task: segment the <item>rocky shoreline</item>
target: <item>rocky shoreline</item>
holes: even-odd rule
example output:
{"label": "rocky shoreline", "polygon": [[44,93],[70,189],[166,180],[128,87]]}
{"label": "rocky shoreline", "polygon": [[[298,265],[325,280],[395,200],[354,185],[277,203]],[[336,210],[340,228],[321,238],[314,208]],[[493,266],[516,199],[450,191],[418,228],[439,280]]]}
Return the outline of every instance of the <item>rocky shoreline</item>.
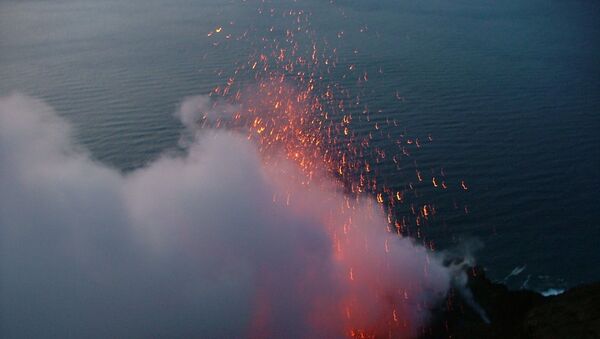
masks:
{"label": "rocky shoreline", "polygon": [[453,289],[444,302],[434,312],[431,326],[423,332],[422,338],[566,338],[600,338],[600,282],[580,286],[570,289],[559,295],[545,297],[536,292],[527,290],[512,291],[502,284],[490,281],[481,267],[474,267],[467,270],[469,288],[472,292],[475,301],[484,310],[489,322],[471,306],[459,290]]}

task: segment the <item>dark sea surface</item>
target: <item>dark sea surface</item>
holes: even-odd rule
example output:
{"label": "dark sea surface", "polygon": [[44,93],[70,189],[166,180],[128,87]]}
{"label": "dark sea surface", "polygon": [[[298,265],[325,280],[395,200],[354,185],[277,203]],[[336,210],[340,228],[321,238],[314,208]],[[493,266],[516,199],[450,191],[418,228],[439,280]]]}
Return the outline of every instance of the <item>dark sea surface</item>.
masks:
{"label": "dark sea surface", "polygon": [[[457,202],[460,213],[451,213],[422,231],[441,248],[450,248],[476,239],[484,245],[475,255],[497,281],[514,272],[506,281],[512,288],[528,287],[538,289],[563,288],[600,279],[600,45],[600,2],[592,1],[384,0],[296,1],[275,1],[263,7],[276,9],[299,8],[313,12],[311,24],[320,38],[336,42],[340,70],[352,65],[370,75],[368,86],[360,88],[362,100],[376,112],[373,122],[396,119],[402,131],[425,140],[430,134],[433,140],[416,155],[421,171],[433,175],[443,169],[456,187],[464,179],[469,191],[455,189],[445,193]],[[19,91],[45,100],[75,126],[76,137],[98,160],[127,172],[144,165],[166,152],[175,149],[183,126],[172,116],[179,102],[187,96],[209,93],[216,85],[223,84],[240,62],[245,62],[252,51],[251,35],[246,41],[228,40],[216,45],[206,34],[220,25],[235,37],[246,31],[263,32],[274,26],[274,35],[288,26],[286,20],[257,15],[258,1],[175,0],[123,1],[96,0],[16,1],[0,0],[0,96]],[[383,168],[380,174],[390,185],[401,185],[408,179]],[[434,202],[438,193],[426,191],[420,193]],[[336,78],[335,72],[322,81],[353,82]],[[373,126],[363,126],[366,134]],[[342,30],[344,38],[335,39]]]}

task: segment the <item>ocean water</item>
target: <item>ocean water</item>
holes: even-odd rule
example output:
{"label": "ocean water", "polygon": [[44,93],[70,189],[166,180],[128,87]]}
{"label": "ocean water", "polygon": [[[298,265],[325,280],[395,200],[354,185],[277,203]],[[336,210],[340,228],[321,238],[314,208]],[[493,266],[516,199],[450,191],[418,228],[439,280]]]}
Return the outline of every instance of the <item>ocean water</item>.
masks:
{"label": "ocean water", "polygon": [[[292,7],[312,12],[311,24],[319,38],[336,46],[340,70],[352,66],[371,75],[367,86],[359,88],[363,102],[376,111],[373,121],[398,120],[404,133],[433,140],[416,155],[421,171],[436,173],[443,169],[450,180],[467,182],[469,191],[451,190],[446,194],[459,212],[448,213],[422,232],[442,250],[477,241],[483,245],[474,255],[489,271],[490,276],[515,288],[558,289],[600,279],[600,132],[600,3],[593,1],[516,1],[461,0],[457,1],[348,0],[328,1],[269,1],[264,7],[281,11]],[[104,0],[0,1],[0,96],[17,91],[44,99],[75,126],[76,138],[99,161],[129,172],[176,148],[182,127],[173,116],[179,102],[187,96],[209,93],[216,85],[222,84],[241,62],[245,62],[258,41],[229,39],[217,45],[206,34],[220,25],[235,37],[245,32],[277,32],[289,26],[282,18],[258,15],[259,1],[178,0],[122,1]],[[407,178],[382,168],[379,175],[391,185],[402,185]],[[348,88],[354,84],[335,72],[322,81],[344,82]],[[439,199],[435,192],[421,192],[429,200]]]}

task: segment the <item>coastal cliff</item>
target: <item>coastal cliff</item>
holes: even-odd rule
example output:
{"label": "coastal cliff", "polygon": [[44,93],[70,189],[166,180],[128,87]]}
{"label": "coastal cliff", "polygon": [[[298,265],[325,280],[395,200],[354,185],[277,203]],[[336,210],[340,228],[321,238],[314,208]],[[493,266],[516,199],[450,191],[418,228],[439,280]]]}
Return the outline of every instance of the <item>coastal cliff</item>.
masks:
{"label": "coastal cliff", "polygon": [[574,287],[559,295],[546,297],[536,292],[527,290],[510,291],[505,285],[489,281],[481,267],[475,267],[468,270],[468,287],[472,291],[474,299],[483,309],[489,319],[489,324],[474,310],[457,290],[452,290],[444,303],[434,312],[433,325],[423,334],[422,338],[542,338],[546,339],[561,338],[600,338],[600,282]]}

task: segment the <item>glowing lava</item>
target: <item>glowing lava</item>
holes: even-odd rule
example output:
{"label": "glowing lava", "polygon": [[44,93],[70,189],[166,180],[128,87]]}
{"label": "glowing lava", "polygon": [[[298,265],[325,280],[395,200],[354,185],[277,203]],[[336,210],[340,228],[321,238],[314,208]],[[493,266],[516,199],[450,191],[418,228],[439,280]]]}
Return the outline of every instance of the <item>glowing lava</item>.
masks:
{"label": "glowing lava", "polygon": [[[289,209],[301,212],[315,210],[302,205],[313,204],[315,199],[339,200],[339,208],[317,214],[320,223],[327,230],[337,262],[336,279],[346,279],[341,300],[334,301],[337,316],[344,325],[343,334],[353,337],[403,337],[416,335],[414,323],[421,324],[432,299],[422,297],[430,294],[426,286],[415,286],[412,276],[402,277],[403,271],[422,271],[426,281],[431,273],[429,254],[424,247],[410,245],[406,235],[422,238],[421,229],[436,213],[436,205],[413,200],[408,195],[418,196],[415,186],[422,185],[444,190],[448,188],[444,172],[428,176],[417,167],[416,161],[405,161],[425,144],[417,137],[410,137],[398,132],[400,124],[396,119],[372,119],[373,111],[361,101],[360,93],[333,81],[339,62],[337,50],[324,39],[319,39],[310,24],[311,13],[303,10],[279,11],[273,8],[261,7],[258,12],[266,16],[288,19],[289,27],[271,27],[258,40],[265,43],[221,85],[215,88],[211,95],[222,98],[240,108],[231,118],[217,121],[214,126],[242,131],[257,145],[264,163],[274,171],[284,171],[272,177],[287,179],[279,182],[279,196],[273,196],[273,204],[283,203]],[[401,171],[404,161],[417,174],[403,187],[391,187],[381,182],[378,169],[386,167]],[[268,291],[263,290],[256,307],[254,334],[262,336],[268,333]],[[315,323],[322,327],[340,321],[322,321],[331,318],[331,314],[321,314],[320,309],[328,311],[326,300],[315,300]],[[341,66],[348,72],[342,77],[355,77],[358,89],[369,81],[369,73],[358,71],[355,64]],[[448,280],[436,265],[431,279]],[[401,262],[393,258],[414,258],[427,258],[426,261]],[[256,32],[249,30],[240,35],[240,40],[247,39]],[[437,298],[446,289],[432,289]],[[467,191],[466,184],[462,180],[459,187]],[[399,205],[405,205],[407,213],[400,211]],[[403,100],[397,91],[392,95]],[[222,31],[220,27],[208,36]],[[392,147],[381,147],[382,141]],[[273,31],[282,32],[274,38]],[[340,40],[344,36],[343,32],[337,35]],[[429,135],[425,142],[432,142]]]}

